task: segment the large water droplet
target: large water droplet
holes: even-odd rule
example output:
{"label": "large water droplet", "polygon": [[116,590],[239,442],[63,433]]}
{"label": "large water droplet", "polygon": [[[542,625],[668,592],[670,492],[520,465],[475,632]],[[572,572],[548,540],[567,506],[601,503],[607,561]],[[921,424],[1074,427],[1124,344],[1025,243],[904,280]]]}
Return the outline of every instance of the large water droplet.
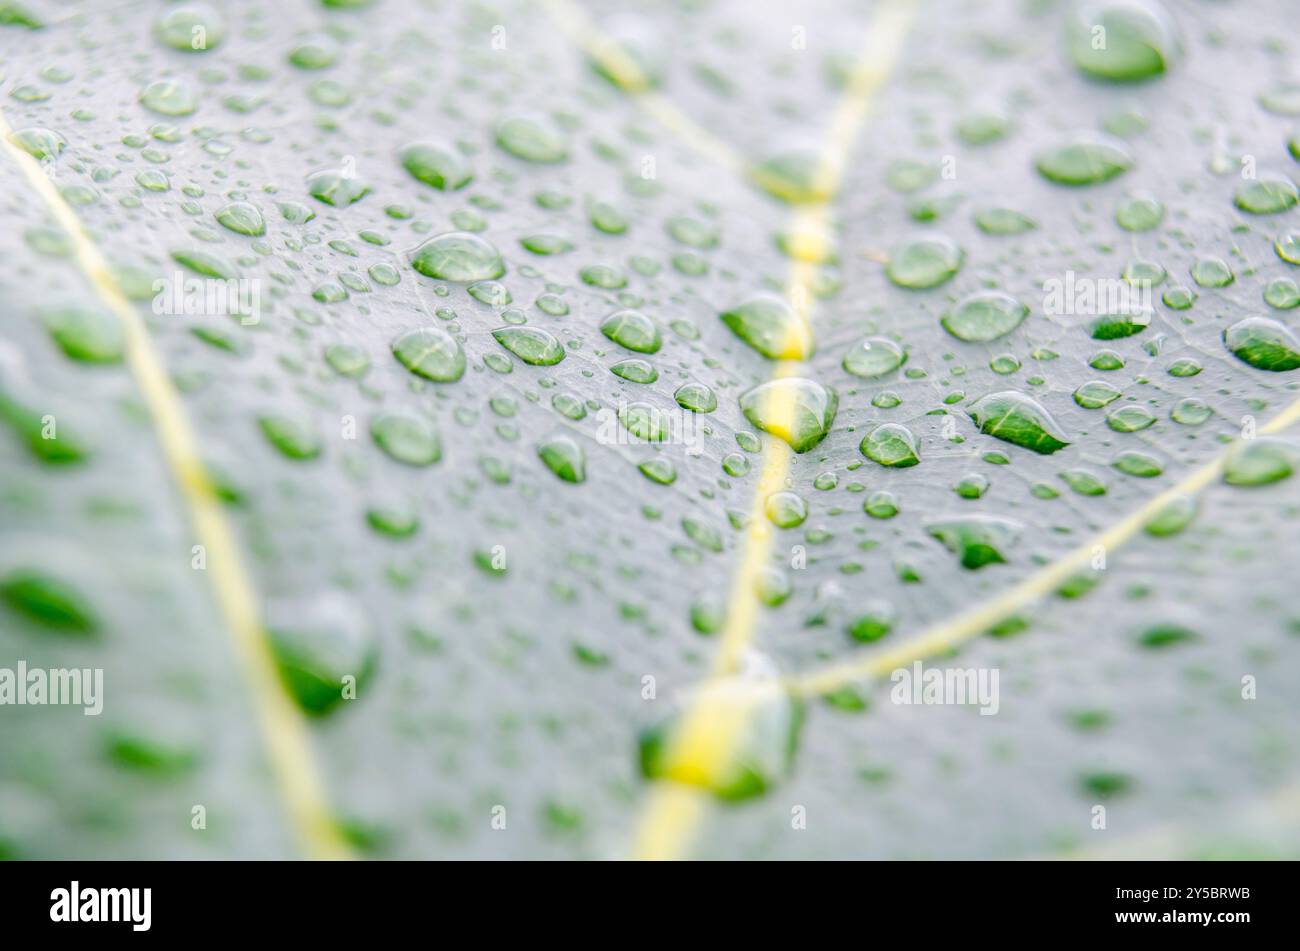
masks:
{"label": "large water droplet", "polygon": [[802,360],[811,355],[813,348],[811,331],[806,322],[784,299],[768,294],[758,294],[719,315],[723,322],[742,340],[768,358],[775,359]]}
{"label": "large water droplet", "polygon": [[991,564],[1006,562],[1003,551],[1014,542],[1020,531],[1019,524],[1011,520],[989,516],[971,515],[936,521],[925,525],[927,533],[943,543],[950,551],[959,556],[961,565],[966,569],[975,570]]}
{"label": "large water droplet", "polygon": [[1061,184],[1075,186],[1092,185],[1108,181],[1129,170],[1133,164],[1133,159],[1125,146],[1117,140],[1091,133],[1079,135],[1066,143],[1046,150],[1038,154],[1035,160],[1036,168],[1048,180]]}
{"label": "large water droplet", "polygon": [[264,235],[266,230],[263,216],[255,206],[247,202],[237,201],[226,205],[216,212],[215,217],[218,222],[231,231],[248,236],[259,236]]}
{"label": "large water droplet", "polygon": [[418,246],[411,260],[412,268],[427,277],[461,283],[494,280],[505,274],[505,265],[498,250],[484,238],[468,232],[449,232],[430,238]]}
{"label": "large water droplet", "polygon": [[1050,454],[1069,445],[1069,441],[1046,409],[1029,397],[1014,391],[1005,391],[987,395],[979,399],[968,409],[972,418],[983,433],[1042,454]]}
{"label": "large water droplet", "polygon": [[392,342],[391,349],[397,360],[414,374],[436,382],[453,382],[460,379],[466,369],[466,360],[461,346],[450,334],[438,327],[427,327],[411,330],[401,335]]}
{"label": "large water droplet", "polygon": [[378,657],[378,642],[363,613],[351,602],[332,595],[271,607],[268,613],[268,637],[285,686],[305,712],[318,716],[334,711],[349,695],[360,699],[375,670]]}
{"label": "large water droplet", "polygon": [[789,774],[804,713],[800,702],[772,683],[732,679],[707,684],[696,692],[690,709],[644,732],[640,740],[640,762],[643,774],[649,779],[664,780],[702,788],[725,800],[739,800],[761,795]]}
{"label": "large water droplet", "polygon": [[536,366],[550,366],[558,363],[565,358],[565,349],[554,336],[544,329],[527,326],[505,326],[492,332],[494,339],[526,364]]}
{"label": "large water droplet", "polygon": [[441,456],[441,446],[437,432],[430,423],[420,418],[403,414],[387,413],[377,417],[372,421],[370,431],[375,443],[393,460],[414,466],[426,466],[437,462]]}
{"label": "large water droplet", "polygon": [[497,124],[495,135],[496,142],[503,150],[516,157],[526,161],[538,163],[556,163],[564,161],[569,154],[565,137],[555,125],[544,117],[528,115],[508,117]]}
{"label": "large water droplet", "polygon": [[741,396],[740,405],[743,413],[753,425],[785,441],[797,452],[802,453],[814,447],[827,435],[835,418],[838,401],[834,390],[805,378],[787,377],[769,381],[750,390]]}
{"label": "large water droplet", "polygon": [[641,312],[631,309],[624,309],[609,315],[600,325],[601,332],[610,340],[629,350],[640,353],[652,354],[659,350],[662,342],[659,330],[653,320]]}
{"label": "large water droplet", "polygon": [[435,142],[417,142],[406,146],[400,151],[399,158],[406,171],[419,181],[441,191],[454,191],[465,187],[474,177],[468,162],[460,152],[450,146]]}
{"label": "large water droplet", "polygon": [[902,425],[894,423],[887,423],[874,428],[860,443],[860,451],[869,459],[883,466],[897,468],[905,468],[917,465],[920,461],[919,452],[915,438],[911,431]]}
{"label": "large water droplet", "polygon": [[898,245],[892,250],[886,268],[886,274],[892,282],[899,286],[911,289],[928,289],[942,284],[954,276],[961,267],[965,254],[953,240],[943,235],[934,234],[908,240]]}
{"label": "large water droplet", "polygon": [[188,116],[197,110],[198,102],[197,96],[193,90],[185,81],[177,79],[161,79],[148,84],[140,93],[139,101],[146,108],[158,114],[174,117]]}
{"label": "large water droplet", "polygon": [[848,351],[843,360],[842,365],[846,372],[865,379],[872,379],[884,376],[899,368],[906,360],[906,354],[898,344],[885,338],[871,337],[865,339]]}
{"label": "large water droplet", "polygon": [[1259,437],[1254,439],[1239,441],[1229,453],[1224,463],[1224,481],[1235,486],[1260,486],[1274,483],[1291,476],[1300,463],[1300,452],[1293,443],[1274,437]]}
{"label": "large water droplet", "polygon": [[1300,342],[1287,327],[1270,318],[1252,317],[1237,322],[1224,330],[1223,337],[1227,349],[1244,362],[1258,369],[1276,372],[1288,371],[1300,367]]}
{"label": "large water droplet", "polygon": [[1238,187],[1234,196],[1234,203],[1239,209],[1255,214],[1273,214],[1282,212],[1296,205],[1300,197],[1297,192],[1297,186],[1289,179],[1280,175],[1261,175],[1260,177],[1243,181]]}
{"label": "large water droplet", "polygon": [[546,466],[561,480],[572,483],[582,483],[585,479],[585,452],[574,438],[562,433],[553,436],[538,446],[538,455]]}
{"label": "large water droplet", "polygon": [[1071,55],[1078,68],[1090,76],[1111,81],[1139,81],[1163,74],[1179,51],[1179,44],[1170,15],[1154,0],[1103,0],[1080,4],[1068,20],[1067,39]]}
{"label": "large water droplet", "polygon": [[1020,325],[1028,314],[1028,307],[1009,295],[995,291],[986,291],[968,295],[941,319],[942,327],[955,337],[966,342],[988,342],[1009,333]]}
{"label": "large water droplet", "polygon": [[42,319],[55,341],[67,356],[78,361],[94,363],[111,363],[121,361],[124,351],[124,336],[118,319],[109,312],[76,308],[62,308],[40,313]]}

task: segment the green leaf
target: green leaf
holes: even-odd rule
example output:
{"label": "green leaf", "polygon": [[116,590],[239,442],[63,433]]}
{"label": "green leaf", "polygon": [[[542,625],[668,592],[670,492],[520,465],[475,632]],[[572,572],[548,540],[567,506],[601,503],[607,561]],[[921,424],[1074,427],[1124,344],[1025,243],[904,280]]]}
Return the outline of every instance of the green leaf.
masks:
{"label": "green leaf", "polygon": [[[16,695],[16,669],[103,671],[103,713],[0,702],[0,858],[597,858],[655,854],[715,858],[1023,858],[1108,849],[1217,857],[1300,856],[1294,799],[1300,635],[1293,566],[1300,562],[1296,150],[1293,9],[1281,0],[1186,5],[1154,0],[943,5],[895,0],[821,6],[802,46],[743,3],[638,4],[630,18],[592,0],[478,5],[326,0],[314,4],[52,4],[0,2],[5,59],[0,375],[0,700]],[[974,686],[964,702],[925,702],[926,672]],[[975,701],[997,671],[997,710]]]}

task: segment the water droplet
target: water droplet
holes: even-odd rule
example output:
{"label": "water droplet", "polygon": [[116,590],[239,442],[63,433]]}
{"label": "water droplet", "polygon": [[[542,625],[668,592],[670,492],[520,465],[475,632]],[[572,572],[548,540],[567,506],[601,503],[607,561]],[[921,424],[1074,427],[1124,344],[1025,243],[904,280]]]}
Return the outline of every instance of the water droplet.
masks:
{"label": "water droplet", "polygon": [[1132,286],[1156,286],[1165,280],[1167,276],[1166,269],[1157,262],[1140,259],[1128,262],[1122,273],[1123,279]]}
{"label": "water droplet", "polygon": [[1010,520],[989,516],[973,515],[942,520],[926,524],[925,530],[959,557],[961,565],[968,570],[976,570],[991,564],[1007,562],[1002,550],[1012,545],[1019,533],[1020,525]]}
{"label": "water droplet", "polygon": [[1287,327],[1270,318],[1252,317],[1240,321],[1225,329],[1223,333],[1224,342],[1229,351],[1246,363],[1258,369],[1276,372],[1284,372],[1300,367],[1300,342]]}
{"label": "water droplet", "polygon": [[1156,228],[1163,219],[1165,211],[1163,204],[1155,197],[1147,193],[1136,193],[1123,198],[1116,209],[1116,220],[1122,229],[1134,232],[1143,232]]}
{"label": "water droplet", "polygon": [[877,641],[889,634],[896,620],[897,612],[891,604],[884,600],[871,601],[864,605],[861,611],[849,624],[848,633],[854,640],[867,643]]}
{"label": "water droplet", "polygon": [[1163,74],[1179,53],[1180,46],[1171,20],[1161,5],[1152,0],[1106,0],[1102,2],[1079,4],[1067,22],[1067,43],[1076,66],[1087,75],[1109,81],[1128,82],[1145,80]]}
{"label": "water droplet", "polygon": [[324,34],[310,37],[294,46],[288,56],[289,64],[304,70],[319,70],[331,67],[337,62],[339,54],[338,44],[332,37]]}
{"label": "water droplet", "polygon": [[1276,278],[1268,284],[1264,292],[1264,300],[1270,306],[1276,309],[1292,309],[1300,305],[1300,288],[1295,281],[1288,278]]}
{"label": "water droplet", "polygon": [[884,376],[899,368],[906,360],[906,354],[899,345],[888,339],[879,337],[869,337],[850,349],[843,359],[842,365],[846,372],[865,379],[871,379]]}
{"label": "water droplet", "polygon": [[596,264],[581,269],[579,273],[580,279],[590,286],[597,287],[607,290],[617,290],[626,287],[627,279],[618,269],[604,264]]}
{"label": "water droplet", "polygon": [[1016,372],[1021,368],[1021,364],[1019,360],[1014,354],[1005,353],[997,355],[990,361],[989,366],[992,371],[1000,375],[1009,375]]}
{"label": "water droplet", "polygon": [[1221,259],[1213,257],[1206,257],[1196,260],[1190,272],[1197,286],[1215,288],[1226,286],[1234,282],[1235,277],[1230,267]]}
{"label": "water droplet", "polygon": [[656,353],[660,349],[662,342],[660,332],[654,321],[640,311],[625,308],[610,315],[600,325],[601,332],[613,342],[631,351],[648,354]]}
{"label": "water droplet", "polygon": [[544,117],[529,115],[508,117],[497,124],[495,135],[496,143],[506,152],[522,160],[538,163],[556,163],[564,161],[568,156],[568,147],[565,137],[555,125]]}
{"label": "water droplet", "polygon": [[1145,429],[1154,424],[1155,416],[1144,407],[1133,405],[1127,405],[1109,414],[1106,420],[1108,426],[1114,431],[1124,433],[1131,433]]}
{"label": "water droplet", "polygon": [[473,180],[473,172],[468,162],[462,154],[452,147],[438,142],[424,141],[407,145],[400,151],[399,158],[404,169],[417,180],[440,191],[456,191],[468,185]]}
{"label": "water droplet", "polygon": [[965,252],[951,239],[942,235],[930,235],[905,241],[893,249],[886,267],[886,274],[895,285],[911,289],[927,289],[940,285],[953,277],[962,266]]}
{"label": "water droplet", "polygon": [[585,481],[585,454],[581,447],[572,437],[562,434],[557,434],[538,446],[538,455],[546,466],[561,480],[575,484]]}
{"label": "water droplet", "polygon": [[958,122],[956,129],[958,136],[965,144],[975,146],[990,144],[1006,137],[1011,127],[1010,119],[1003,114],[984,112],[964,117]]}
{"label": "water droplet", "polygon": [[64,425],[58,426],[56,434],[51,438],[45,413],[21,404],[0,391],[0,418],[14,430],[34,456],[44,463],[55,465],[69,465],[84,461],[91,451]]}
{"label": "water droplet", "polygon": [[506,326],[491,332],[497,342],[527,364],[533,366],[553,366],[565,358],[565,349],[554,336],[544,329],[527,326]]}
{"label": "water droplet", "polygon": [[798,453],[805,452],[815,446],[827,435],[835,418],[838,402],[835,391],[806,378],[786,377],[769,381],[751,389],[741,396],[740,405],[743,413],[753,425],[785,441]]}
{"label": "water droplet", "polygon": [[333,370],[343,376],[355,379],[361,377],[370,368],[370,360],[365,351],[354,345],[346,343],[336,343],[328,346],[325,351],[325,360]]}
{"label": "water droplet", "polygon": [[544,233],[523,236],[520,240],[521,246],[535,254],[547,256],[566,253],[574,249],[575,245],[569,239],[557,234]]}
{"label": "water droplet", "polygon": [[41,318],[56,342],[67,356],[75,360],[92,363],[113,363],[121,360],[124,352],[124,336],[118,319],[110,313],[99,310],[89,310],[78,308],[62,308],[41,313]]}
{"label": "water droplet", "polygon": [[1117,454],[1112,461],[1111,465],[1119,471],[1129,475],[1141,478],[1153,478],[1163,473],[1163,464],[1157,458],[1150,454],[1134,450],[1126,450]]}
{"label": "water droplet", "polygon": [[754,171],[754,178],[759,187],[774,197],[793,204],[798,204],[822,201],[830,197],[830,190],[825,183],[819,180],[819,155],[809,151],[792,151],[765,160]]}
{"label": "water droplet", "polygon": [[197,96],[191,87],[185,81],[177,79],[161,79],[148,84],[141,92],[139,98],[140,103],[147,109],[158,114],[174,117],[190,116],[197,110],[198,104]]}
{"label": "water droplet", "polygon": [[62,153],[67,144],[65,138],[57,132],[42,127],[28,127],[9,134],[9,141],[17,145],[38,160],[43,160],[55,158]]}
{"label": "water droplet", "polygon": [[1193,426],[1200,425],[1209,420],[1213,413],[1210,407],[1203,401],[1194,397],[1181,399],[1170,412],[1171,419],[1180,424]]}
{"label": "water droplet", "polygon": [[387,413],[377,417],[372,421],[370,431],[375,442],[391,459],[413,466],[428,466],[441,459],[441,445],[437,432],[430,423],[418,417],[394,413]]}
{"label": "water droplet", "polygon": [[1154,537],[1167,537],[1179,533],[1189,525],[1199,510],[1195,496],[1179,495],[1174,498],[1157,512],[1144,527],[1145,532]]}
{"label": "water droplet", "polygon": [[967,342],[987,342],[998,338],[1016,329],[1029,313],[1029,308],[1008,294],[994,291],[973,293],[959,301],[955,307],[941,318],[941,325],[954,337]]}
{"label": "water droplet", "polygon": [[640,439],[651,442],[660,442],[667,438],[669,431],[668,421],[660,410],[644,401],[620,405],[617,416],[629,433]]}
{"label": "water droplet", "polygon": [[1292,230],[1278,235],[1273,244],[1275,252],[1280,259],[1290,264],[1300,265],[1300,231]]}
{"label": "water droplet", "polygon": [[1300,82],[1282,80],[1277,82],[1261,93],[1258,99],[1261,106],[1268,111],[1278,115],[1289,116],[1300,116]]}
{"label": "water droplet", "polygon": [[669,460],[659,457],[653,457],[642,462],[637,466],[640,472],[652,481],[662,485],[672,484],[676,479],[677,475],[675,467]]}
{"label": "water droplet", "polygon": [[[648,779],[667,781],[702,788],[727,801],[742,800],[761,795],[789,774],[803,718],[803,706],[795,698],[772,683],[731,678],[706,684],[695,693],[690,711],[676,716],[642,733],[639,746],[641,770]],[[717,756],[716,736],[722,733],[729,737],[728,756]]]}
{"label": "water droplet", "polygon": [[863,509],[866,514],[877,519],[891,519],[899,513],[900,507],[894,494],[888,491],[881,490],[873,493],[864,502]]}
{"label": "water droplet", "polygon": [[681,385],[676,391],[674,397],[680,407],[698,413],[710,413],[717,409],[717,398],[713,391],[706,385],[702,383],[692,381]]}
{"label": "water droplet", "polygon": [[983,396],[969,408],[969,413],[981,432],[1042,454],[1051,454],[1069,445],[1069,442],[1047,410],[1029,397],[1014,391],[1004,391]]}
{"label": "water droplet", "polygon": [[222,42],[224,35],[224,22],[217,12],[205,4],[191,4],[162,13],[155,24],[155,31],[161,42],[174,49],[186,52],[201,52],[215,48]]}
{"label": "water droplet", "polygon": [[988,478],[978,473],[970,473],[958,481],[953,487],[954,492],[960,497],[966,499],[978,499],[983,497],[991,486]]}
{"label": "water droplet", "polygon": [[364,689],[374,673],[378,658],[378,642],[364,615],[353,603],[335,595],[271,608],[267,634],[284,684],[303,710],[312,715],[324,715],[338,708],[345,699],[343,687],[346,678],[354,678],[357,699],[365,695]]}
{"label": "water droplet", "polygon": [[18,567],[7,572],[0,580],[0,601],[12,611],[28,620],[51,630],[74,635],[92,635],[98,631],[100,621],[92,605],[79,589],[67,581],[36,568]]}
{"label": "water droplet", "polygon": [[1161,649],[1188,643],[1196,640],[1197,636],[1194,631],[1178,625],[1162,624],[1149,627],[1139,635],[1138,640],[1139,645],[1148,649]]}
{"label": "water droplet", "polygon": [[1035,160],[1037,170],[1046,178],[1055,183],[1073,186],[1087,186],[1109,181],[1132,168],[1133,160],[1126,147],[1117,140],[1096,134],[1081,134],[1064,144],[1039,153]]}
{"label": "water droplet", "polygon": [[438,327],[427,327],[411,330],[401,335],[393,341],[391,348],[397,360],[414,374],[436,382],[454,382],[460,379],[466,369],[466,360],[461,346],[450,334]]}
{"label": "water droplet", "polygon": [[1005,236],[1021,234],[1036,228],[1037,224],[1035,220],[1017,210],[1001,207],[979,208],[974,215],[974,221],[979,230],[988,235]]}
{"label": "water droplet", "polygon": [[786,491],[780,491],[774,493],[767,498],[765,505],[765,511],[768,518],[778,528],[787,529],[797,527],[806,520],[808,513],[807,506],[804,500],[794,492]]}
{"label": "water droplet", "polygon": [[1191,308],[1195,302],[1197,295],[1189,288],[1183,285],[1172,285],[1165,290],[1162,296],[1162,300],[1166,306],[1179,311]]}
{"label": "water droplet", "polygon": [[263,236],[266,230],[263,217],[259,210],[250,203],[240,201],[230,203],[222,207],[215,215],[217,221],[231,231],[248,236]]}
{"label": "water droplet", "polygon": [[419,245],[411,260],[412,267],[425,277],[461,283],[494,280],[502,276],[506,269],[500,253],[493,245],[480,236],[465,232],[449,232],[430,238]]}
{"label": "water droplet", "polygon": [[1150,325],[1151,311],[1136,311],[1131,313],[1106,314],[1098,317],[1092,321],[1089,328],[1092,338],[1098,340],[1109,340],[1120,339],[1134,335],[1144,330]]}
{"label": "water droplet", "polygon": [[1273,437],[1259,437],[1254,439],[1239,441],[1229,453],[1224,464],[1224,481],[1234,486],[1261,486],[1274,483],[1291,476],[1300,463],[1300,454],[1292,443]]}
{"label": "water droplet", "polygon": [[1084,496],[1093,497],[1103,495],[1107,492],[1106,484],[1094,474],[1086,470],[1077,469],[1063,471],[1060,475],[1061,479],[1076,493]]}
{"label": "water droplet", "polygon": [[653,365],[647,361],[639,359],[627,359],[616,363],[610,367],[611,372],[615,375],[630,382],[646,385],[653,383],[658,379],[658,372]]}
{"label": "water droplet", "polygon": [[267,440],[286,457],[298,461],[316,459],[322,453],[322,443],[319,435],[313,427],[303,420],[279,414],[269,414],[258,417],[258,424]]}
{"label": "water droplet", "polygon": [[729,475],[736,478],[740,478],[749,473],[751,465],[748,459],[740,453],[732,452],[723,457],[721,464],[724,471]]}
{"label": "water droplet", "polygon": [[333,169],[324,169],[311,173],[306,180],[308,191],[317,200],[334,207],[346,207],[359,200],[370,192],[369,185],[359,177],[352,175],[347,175]]}
{"label": "water droplet", "polygon": [[1103,371],[1113,371],[1121,369],[1127,364],[1124,357],[1114,350],[1104,349],[1094,354],[1089,361],[1089,366],[1095,369]]}
{"label": "water droplet", "polygon": [[864,437],[860,444],[859,448],[863,455],[882,466],[896,468],[905,468],[917,465],[920,461],[919,452],[915,437],[910,430],[899,424],[887,423],[877,427]]}
{"label": "water droplet", "polygon": [[722,313],[719,317],[739,338],[770,359],[804,360],[812,354],[813,346],[811,331],[804,319],[783,299],[769,294],[759,294],[748,299],[739,305]]}
{"label": "water droplet", "polygon": [[814,481],[814,487],[820,491],[828,491],[837,487],[838,483],[838,476],[833,472],[828,472],[818,473]]}
{"label": "water droplet", "polygon": [[676,216],[667,220],[666,229],[673,239],[690,247],[707,250],[717,247],[721,243],[717,226],[689,216]]}
{"label": "water droplet", "polygon": [[1282,212],[1296,205],[1300,197],[1297,192],[1297,186],[1289,179],[1280,175],[1263,175],[1255,179],[1243,181],[1234,194],[1234,203],[1238,209],[1254,214],[1273,214]]}

